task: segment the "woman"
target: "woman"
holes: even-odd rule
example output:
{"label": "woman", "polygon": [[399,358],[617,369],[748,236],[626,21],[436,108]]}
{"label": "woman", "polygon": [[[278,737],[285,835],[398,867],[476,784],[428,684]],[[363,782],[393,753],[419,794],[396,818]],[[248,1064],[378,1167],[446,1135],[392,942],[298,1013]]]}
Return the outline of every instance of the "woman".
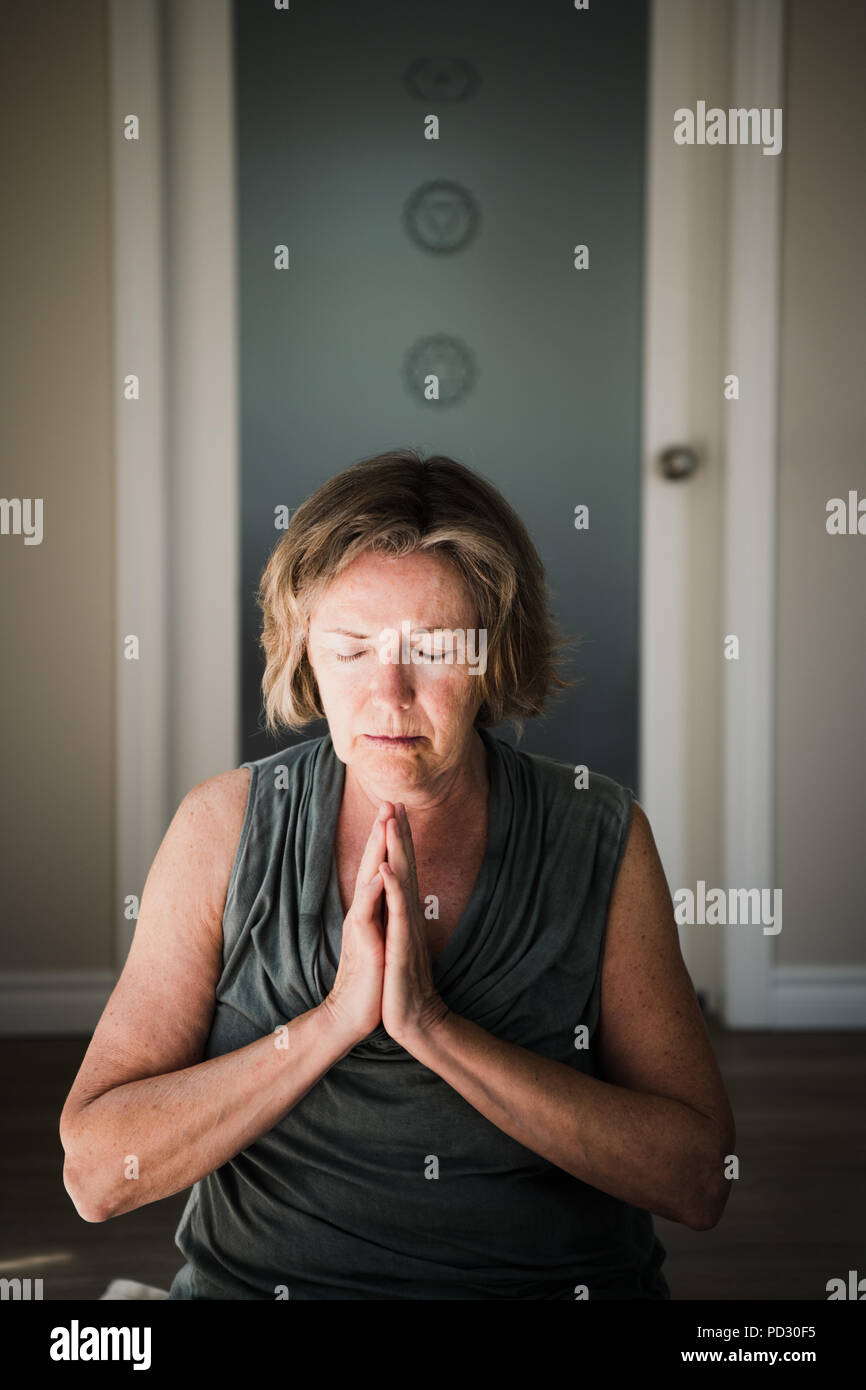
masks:
{"label": "woman", "polygon": [[671,900],[646,817],[629,790],[598,773],[584,787],[567,764],[517,751],[488,732],[490,725],[537,715],[562,680],[543,567],[521,520],[490,483],[450,459],[393,452],[350,467],[299,507],[260,582],[268,728],[299,728],[324,715],[329,733],[207,780],[183,798],[147,878],[132,950],[63,1110],[64,1183],[84,1220],[100,1221],[193,1186],[176,1238],[187,1260],[170,1289],[171,1299],[609,1299],[670,1297],[651,1211],[700,1231],[716,1225],[729,1194],[722,1163],[735,1144],[731,1110],[678,944]]}

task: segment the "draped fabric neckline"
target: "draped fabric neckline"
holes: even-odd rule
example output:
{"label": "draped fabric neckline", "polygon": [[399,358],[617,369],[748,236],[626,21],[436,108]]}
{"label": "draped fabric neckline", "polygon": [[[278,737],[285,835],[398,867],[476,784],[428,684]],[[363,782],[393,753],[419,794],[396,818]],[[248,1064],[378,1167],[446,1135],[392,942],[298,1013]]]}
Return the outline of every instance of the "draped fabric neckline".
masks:
{"label": "draped fabric neckline", "polygon": [[[345,784],[346,765],[336,756],[330,734],[322,739],[312,775],[307,813],[313,816],[300,903],[300,916],[318,919],[320,948],[314,970],[317,987],[323,999],[335,979],[342,939],[343,909],[340,897],[334,843]],[[492,895],[500,874],[511,821],[508,786],[498,740],[480,726],[477,730],[486,748],[489,779],[486,844],[482,862],[466,905],[449,939],[431,964],[432,977],[437,989],[455,981],[465,947],[479,929],[492,909]],[[380,1024],[353,1052],[368,1056],[367,1045],[372,1045],[377,1055],[384,1051],[404,1052]]]}
{"label": "draped fabric neckline", "polygon": [[[240,1152],[195,1184],[175,1239],[188,1262],[173,1282],[170,1299],[272,1298],[275,1285],[288,1286],[292,1299],[572,1299],[575,1283],[587,1283],[593,1298],[670,1297],[659,1269],[665,1254],[648,1213],[576,1179],[499,1127],[379,1027],[328,1068],[298,1103]],[[606,913],[628,832],[634,794],[599,774],[578,791],[570,763],[522,752],[486,730],[478,730],[489,755],[488,833],[482,863],[460,921],[431,969],[435,986],[449,1008],[493,1037],[592,1077],[599,1073],[597,1048]],[[205,1056],[229,1056],[320,1004],[333,984],[340,955],[343,917],[333,849],[347,770],[328,739],[314,739],[253,764],[247,814],[223,914],[224,964]],[[439,1162],[436,1182],[427,1182],[431,1152]]]}

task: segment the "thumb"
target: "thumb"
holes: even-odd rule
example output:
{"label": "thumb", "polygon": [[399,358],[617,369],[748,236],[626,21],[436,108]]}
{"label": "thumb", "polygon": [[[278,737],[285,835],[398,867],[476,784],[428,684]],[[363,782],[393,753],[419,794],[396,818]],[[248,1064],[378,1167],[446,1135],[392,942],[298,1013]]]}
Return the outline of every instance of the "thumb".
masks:
{"label": "thumb", "polygon": [[360,922],[371,921],[378,900],[384,889],[384,884],[381,872],[377,870],[372,879],[367,883],[358,886],[352,906],[354,910],[352,915]]}

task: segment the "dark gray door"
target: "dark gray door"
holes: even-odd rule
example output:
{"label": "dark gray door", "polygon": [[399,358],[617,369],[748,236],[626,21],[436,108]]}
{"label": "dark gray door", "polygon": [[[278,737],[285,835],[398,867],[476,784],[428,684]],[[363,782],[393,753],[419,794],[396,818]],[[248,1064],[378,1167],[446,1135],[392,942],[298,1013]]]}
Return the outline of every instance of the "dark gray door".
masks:
{"label": "dark gray door", "polygon": [[[563,0],[524,3],[321,0],[277,11],[271,0],[245,0],[235,7],[237,73],[243,567],[243,759],[262,757],[277,747],[260,730],[260,658],[254,587],[275,541],[274,506],[296,506],[321,482],[364,456],[403,445],[450,455],[490,477],[523,517],[546,565],[561,628],[582,635],[569,670],[584,679],[545,720],[528,725],[521,747],[605,772],[637,790],[641,320],[647,15],[644,0],[608,0],[580,12]],[[418,383],[429,369],[441,375],[441,399],[426,402]],[[289,270],[274,269],[273,247],[289,246]],[[423,138],[428,113],[439,116],[439,140]],[[589,508],[589,528],[575,529],[575,507]],[[575,246],[588,246],[588,268],[575,269]],[[325,731],[319,724],[282,745]]]}

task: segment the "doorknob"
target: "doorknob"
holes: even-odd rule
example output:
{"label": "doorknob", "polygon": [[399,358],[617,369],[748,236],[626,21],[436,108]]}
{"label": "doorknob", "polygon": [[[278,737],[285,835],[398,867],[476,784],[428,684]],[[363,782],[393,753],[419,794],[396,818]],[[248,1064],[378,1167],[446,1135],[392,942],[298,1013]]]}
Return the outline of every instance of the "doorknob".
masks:
{"label": "doorknob", "polygon": [[672,445],[663,450],[659,456],[659,460],[662,473],[666,478],[673,480],[680,480],[689,476],[696,470],[699,462],[698,452],[689,445]]}

